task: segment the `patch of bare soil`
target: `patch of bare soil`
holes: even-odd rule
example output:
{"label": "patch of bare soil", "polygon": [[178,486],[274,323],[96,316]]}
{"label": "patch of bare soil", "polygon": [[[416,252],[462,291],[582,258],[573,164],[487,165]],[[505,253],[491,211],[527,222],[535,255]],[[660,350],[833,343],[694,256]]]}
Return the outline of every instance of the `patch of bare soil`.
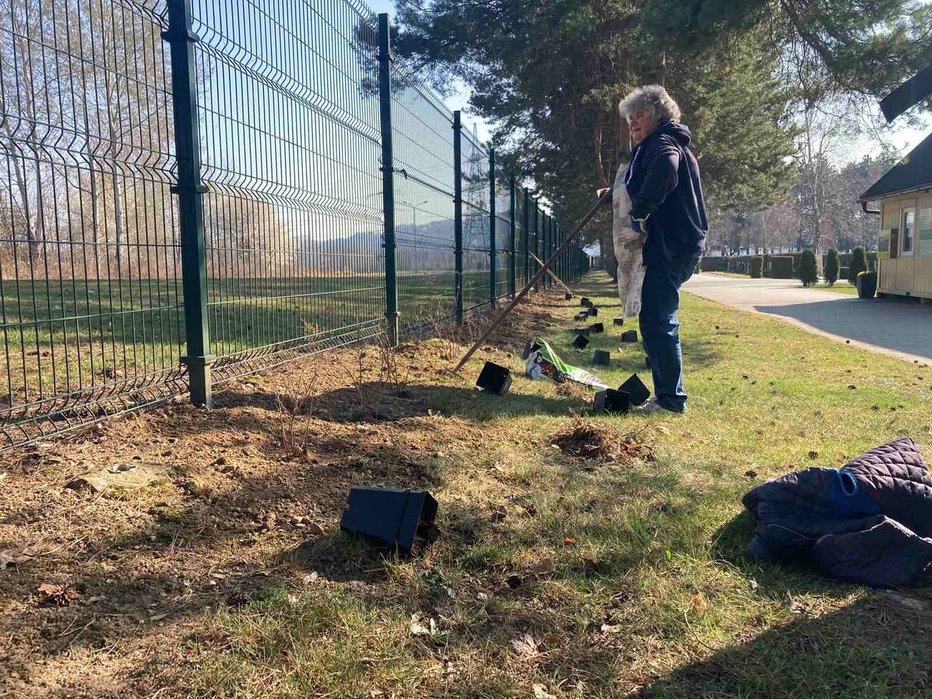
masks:
{"label": "patch of bare soil", "polygon": [[[315,584],[362,586],[377,584],[377,566],[340,546],[339,522],[349,488],[354,484],[436,489],[466,466],[466,455],[486,453],[497,436],[454,410],[435,407],[437,395],[475,394],[470,375],[454,376],[448,371],[481,327],[477,321],[464,332],[404,345],[393,353],[376,345],[329,352],[229,384],[216,395],[213,410],[196,409],[180,399],[157,409],[105,422],[69,439],[43,443],[5,454],[0,483],[0,697],[88,697],[185,696],[178,679],[194,669],[197,653],[192,644],[209,613],[261,597],[275,587],[306,585],[313,570]],[[521,349],[542,322],[555,323],[550,306],[523,303],[496,338],[475,357],[518,365]],[[125,464],[158,465],[166,475],[139,490],[67,488],[77,476]],[[171,676],[153,677],[152,659]]]}
{"label": "patch of bare soil", "polygon": [[578,418],[568,427],[557,432],[552,438],[550,443],[560,449],[564,454],[577,458],[605,463],[612,462],[620,465],[624,465],[634,460],[652,458],[652,453],[648,445],[643,442],[638,434],[623,434],[610,426]]}

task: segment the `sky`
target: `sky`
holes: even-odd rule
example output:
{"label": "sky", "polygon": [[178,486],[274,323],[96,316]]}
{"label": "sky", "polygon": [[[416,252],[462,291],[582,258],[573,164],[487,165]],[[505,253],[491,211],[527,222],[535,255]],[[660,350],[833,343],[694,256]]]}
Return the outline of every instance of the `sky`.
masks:
{"label": "sky", "polygon": [[[914,129],[895,125],[885,136],[902,156],[915,146],[932,131],[932,118],[927,117],[923,126]],[[469,92],[467,86],[462,86],[444,101],[451,110],[459,109],[464,111],[464,122],[470,129],[474,128],[480,139],[484,141],[488,140],[491,128],[490,124],[484,120],[469,115]],[[837,159],[845,161],[858,160],[867,155],[878,155],[881,149],[877,140],[870,136],[864,135],[852,142],[844,143]],[[392,0],[364,0],[374,12],[387,12],[394,15],[394,4]]]}

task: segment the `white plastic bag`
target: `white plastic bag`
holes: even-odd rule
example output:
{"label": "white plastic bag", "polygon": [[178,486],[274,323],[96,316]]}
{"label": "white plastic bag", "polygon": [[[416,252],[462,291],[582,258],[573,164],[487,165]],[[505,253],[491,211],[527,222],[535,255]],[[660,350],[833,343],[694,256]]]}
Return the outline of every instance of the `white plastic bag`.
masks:
{"label": "white plastic bag", "polygon": [[641,292],[646,269],[643,264],[643,249],[645,236],[630,229],[630,211],[632,205],[624,181],[628,167],[628,163],[622,163],[617,172],[613,192],[613,239],[615,255],[618,263],[617,275],[619,297],[624,319],[637,316],[641,308]]}

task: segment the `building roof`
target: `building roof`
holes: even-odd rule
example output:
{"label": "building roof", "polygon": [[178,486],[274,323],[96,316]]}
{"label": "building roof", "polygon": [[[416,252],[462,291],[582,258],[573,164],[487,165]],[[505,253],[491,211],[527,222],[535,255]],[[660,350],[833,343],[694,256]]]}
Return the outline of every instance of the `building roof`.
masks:
{"label": "building roof", "polygon": [[869,201],[893,194],[926,187],[932,187],[932,133],[915,148],[868,189],[858,200],[863,201]]}

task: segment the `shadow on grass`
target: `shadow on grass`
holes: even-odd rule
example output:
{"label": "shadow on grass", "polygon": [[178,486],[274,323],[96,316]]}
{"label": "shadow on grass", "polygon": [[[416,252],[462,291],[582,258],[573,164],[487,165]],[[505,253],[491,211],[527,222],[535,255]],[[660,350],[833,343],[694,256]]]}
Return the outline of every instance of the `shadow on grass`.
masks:
{"label": "shadow on grass", "polygon": [[399,390],[380,382],[367,382],[355,387],[338,389],[311,397],[280,396],[274,393],[261,391],[245,392],[226,390],[215,398],[215,406],[219,408],[256,407],[272,411],[279,410],[279,402],[300,414],[307,414],[335,423],[382,423],[437,414],[462,418],[474,422],[485,422],[506,415],[515,416],[538,415],[566,415],[572,409],[583,409],[589,406],[587,401],[514,393],[500,396],[472,388],[438,385],[413,385]]}
{"label": "shadow on grass", "polygon": [[929,676],[932,671],[932,637],[928,613],[918,614],[890,596],[873,595],[839,611],[816,618],[803,615],[787,625],[771,629],[749,642],[714,652],[710,657],[688,665],[652,681],[642,689],[627,696],[640,698],[749,697],[795,698],[876,697],[927,697]]}
{"label": "shadow on grass", "polygon": [[858,586],[824,576],[800,563],[784,562],[762,562],[750,557],[746,550],[755,528],[755,522],[751,514],[744,510],[718,529],[713,536],[714,546],[713,551],[716,558],[730,563],[748,579],[753,579],[758,583],[757,591],[759,595],[777,601],[785,601],[789,590],[796,594],[820,595],[841,599],[858,589]]}

